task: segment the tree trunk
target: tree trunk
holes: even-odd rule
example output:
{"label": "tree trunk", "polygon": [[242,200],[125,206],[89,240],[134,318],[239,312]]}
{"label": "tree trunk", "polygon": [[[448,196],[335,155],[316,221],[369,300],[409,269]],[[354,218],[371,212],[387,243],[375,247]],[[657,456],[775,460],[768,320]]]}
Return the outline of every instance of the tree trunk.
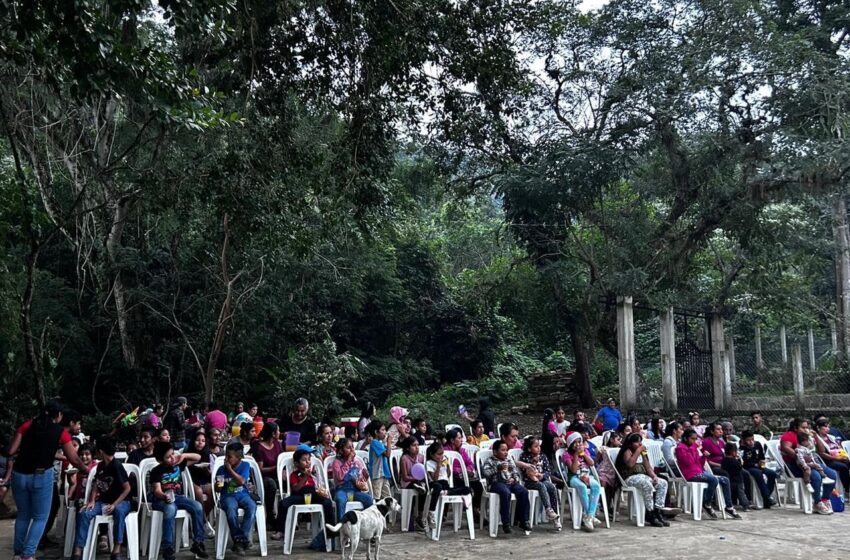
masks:
{"label": "tree trunk", "polygon": [[595,403],[593,397],[591,377],[591,366],[594,350],[594,343],[585,333],[583,329],[576,322],[570,322],[569,329],[576,365],[575,382],[581,406],[584,407],[592,407]]}
{"label": "tree trunk", "polygon": [[229,272],[229,258],[230,236],[228,216],[226,213],[223,220],[224,237],[221,254],[222,281],[225,287],[225,297],[221,307],[206,369],[203,376],[205,395],[205,403],[209,404],[212,400],[214,395],[214,379],[217,367],[217,363],[227,334],[227,330],[232,318],[233,286],[239,275],[231,279]]}
{"label": "tree trunk", "polygon": [[[115,302],[119,335],[125,366],[129,369],[135,369],[137,365],[136,351],[130,330],[130,317],[127,299],[126,288],[123,282],[121,269],[116,269],[111,291]],[[116,268],[118,260],[118,252],[131,203],[128,198],[121,198],[113,203],[113,222],[107,239],[106,246],[110,265]]]}
{"label": "tree trunk", "polygon": [[850,234],[848,233],[847,210],[844,196],[839,194],[835,199],[834,210],[834,232],[836,251],[837,319],[838,337],[838,344],[837,365],[842,368],[847,366],[848,351],[850,351]]}
{"label": "tree trunk", "polygon": [[35,337],[33,333],[32,316],[32,303],[34,295],[34,273],[40,250],[40,245],[32,238],[30,244],[30,250],[25,259],[26,281],[21,303],[20,315],[22,332],[24,341],[26,360],[28,366],[33,373],[34,381],[34,396],[40,407],[44,406],[46,402],[43,365],[41,358],[41,351],[36,348]]}

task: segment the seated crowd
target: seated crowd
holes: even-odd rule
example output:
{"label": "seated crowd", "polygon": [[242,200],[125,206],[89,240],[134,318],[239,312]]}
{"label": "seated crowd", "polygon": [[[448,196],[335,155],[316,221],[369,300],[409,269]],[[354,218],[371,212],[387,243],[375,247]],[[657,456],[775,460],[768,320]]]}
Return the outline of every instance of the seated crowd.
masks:
{"label": "seated crowd", "polygon": [[[459,412],[469,428],[453,425],[434,432],[423,418],[411,419],[404,407],[391,407],[385,424],[371,403],[364,405],[358,422],[342,426],[330,418],[315,423],[305,399],[298,399],[288,414],[279,419],[258,417],[258,407],[239,404],[229,416],[212,403],[203,411],[189,411],[187,399],[179,397],[164,417],[160,406],[120,414],[112,434],[98,438],[92,447],[81,433],[79,415],[71,414],[77,425],[64,424],[69,438],[58,436],[64,458],[60,483],[71,505],[78,509],[72,559],[81,560],[92,521],[100,515],[113,516],[112,560],[125,559],[125,521],[138,494],[138,481],[129,479],[120,462],[150,466],[147,497],[151,508],[163,514],[161,547],[165,560],[175,558],[175,522],[178,511],[186,511],[193,533],[192,554],[207,559],[204,539],[215,536],[212,519],[216,502],[226,518],[235,554],[244,555],[251,547],[251,534],[261,505],[272,540],[284,539],[288,514],[293,506],[319,504],[328,523],[340,520],[351,506],[366,508],[397,490],[413,490],[418,499],[408,529],[428,531],[437,525],[436,509],[441,496],[459,496],[465,509],[471,509],[476,519],[487,512],[482,509],[484,493],[499,495],[498,521],[505,534],[517,527],[527,534],[532,530],[531,492],[535,493],[546,521],[560,531],[564,493],[568,491],[580,502],[581,516],[574,524],[591,533],[601,522],[599,509],[611,510],[616,491],[625,485],[643,497],[647,524],[664,528],[680,511],[673,502],[674,480],[706,483],[702,505],[707,517],[716,518],[715,495],[719,488],[727,516],[740,519],[740,512],[775,506],[774,491],[781,472],[763,443],[774,436],[759,413],[752,413],[752,426],[738,434],[731,422],[702,423],[697,412],[666,422],[657,408],[646,423],[635,416],[623,417],[612,398],[591,420],[578,409],[568,421],[563,407],[545,410],[540,433],[520,438],[516,424],[499,424],[485,398],[474,418],[461,406]],[[818,514],[832,513],[831,498],[837,482],[850,491],[850,459],[840,445],[844,436],[821,415],[813,421],[794,419],[779,440],[780,457],[793,475],[802,479]],[[15,554],[27,560],[32,557],[33,528],[15,526]],[[15,468],[15,442],[0,490],[4,492]],[[278,459],[286,452],[292,461],[285,477],[279,478]],[[18,445],[33,432],[27,423],[18,430]],[[310,547],[325,549],[324,537],[320,534]],[[108,549],[107,535],[101,534],[99,549]],[[116,447],[127,448],[118,460]],[[87,476],[95,477],[87,492]],[[221,467],[213,471],[218,456]]]}

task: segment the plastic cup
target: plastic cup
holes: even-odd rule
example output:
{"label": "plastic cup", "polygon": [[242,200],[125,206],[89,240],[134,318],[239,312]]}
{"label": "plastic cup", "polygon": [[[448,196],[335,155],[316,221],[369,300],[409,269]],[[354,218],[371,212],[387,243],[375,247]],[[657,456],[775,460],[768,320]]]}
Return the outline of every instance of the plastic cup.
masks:
{"label": "plastic cup", "polygon": [[[304,496],[304,505],[311,505],[312,501],[312,494],[307,492]],[[351,494],[349,494],[349,501],[351,501]]]}
{"label": "plastic cup", "polygon": [[353,502],[354,500],[354,493],[353,491],[349,491],[347,494],[347,498],[348,502]]}

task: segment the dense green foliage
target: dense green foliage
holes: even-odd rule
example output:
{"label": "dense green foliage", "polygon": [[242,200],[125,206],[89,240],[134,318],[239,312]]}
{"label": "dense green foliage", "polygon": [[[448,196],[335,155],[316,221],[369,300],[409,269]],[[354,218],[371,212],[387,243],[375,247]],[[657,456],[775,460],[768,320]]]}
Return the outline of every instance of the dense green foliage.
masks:
{"label": "dense green foliage", "polygon": [[[337,2],[79,0],[62,4],[11,1],[0,4],[0,243],[0,353],[4,377],[0,397],[16,413],[55,393],[87,412],[108,411],[130,403],[167,401],[178,394],[217,400],[255,400],[275,412],[297,395],[306,395],[321,409],[343,410],[363,399],[409,405],[415,412],[447,419],[456,403],[482,394],[520,405],[528,374],[552,367],[575,368],[583,404],[616,385],[613,297],[629,293],[650,306],[677,305],[742,317],[745,323],[804,325],[836,317],[836,249],[832,225],[848,179],[848,41],[850,14],[844,2],[613,0],[598,12],[584,13],[567,3],[500,0]],[[638,341],[642,354],[654,353],[651,337]]]}

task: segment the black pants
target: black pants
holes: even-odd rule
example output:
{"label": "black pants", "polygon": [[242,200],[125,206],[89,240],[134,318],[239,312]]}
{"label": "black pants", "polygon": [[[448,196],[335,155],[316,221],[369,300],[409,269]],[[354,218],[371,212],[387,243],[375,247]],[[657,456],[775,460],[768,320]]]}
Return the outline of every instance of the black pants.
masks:
{"label": "black pants", "polygon": [[435,511],[438,500],[443,491],[447,492],[447,495],[451,496],[468,495],[472,493],[469,487],[463,486],[457,486],[453,488],[449,488],[449,481],[439,480],[431,482],[431,498],[429,506],[429,511]]}

